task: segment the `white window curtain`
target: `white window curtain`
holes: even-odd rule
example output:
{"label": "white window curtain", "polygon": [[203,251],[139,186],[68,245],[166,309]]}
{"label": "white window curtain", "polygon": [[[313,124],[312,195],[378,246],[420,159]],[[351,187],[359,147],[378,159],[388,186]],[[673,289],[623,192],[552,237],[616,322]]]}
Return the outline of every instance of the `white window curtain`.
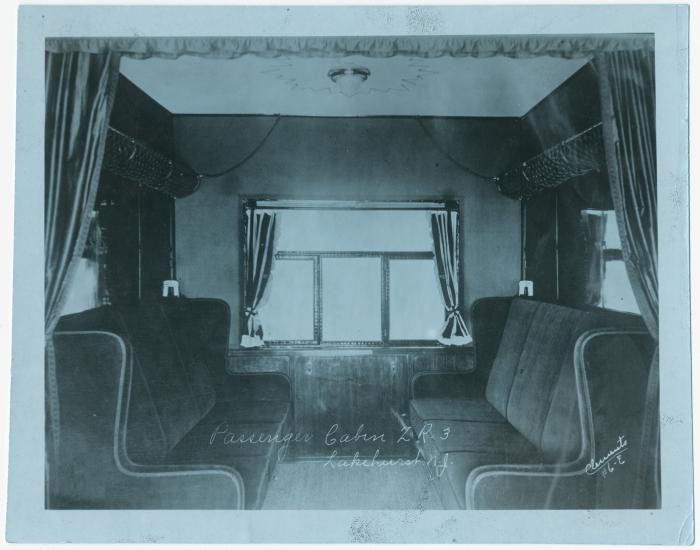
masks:
{"label": "white window curtain", "polygon": [[252,209],[247,211],[245,263],[244,268],[245,283],[244,292],[244,310],[247,326],[246,334],[241,335],[241,347],[261,347],[264,343],[264,333],[261,325],[256,318],[260,306],[268,288],[271,274],[275,249],[275,240],[277,213]]}
{"label": "white window curtain", "polygon": [[430,213],[430,222],[435,258],[436,270],[446,315],[446,319],[437,341],[445,345],[468,345],[472,340],[460,311],[459,296],[459,280],[457,220],[457,211],[449,211],[438,211]]}

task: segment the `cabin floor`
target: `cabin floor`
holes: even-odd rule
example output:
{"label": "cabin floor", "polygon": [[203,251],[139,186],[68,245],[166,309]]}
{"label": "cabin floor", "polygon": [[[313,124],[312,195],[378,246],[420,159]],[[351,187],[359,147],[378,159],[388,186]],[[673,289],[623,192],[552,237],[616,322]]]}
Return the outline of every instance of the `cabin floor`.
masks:
{"label": "cabin floor", "polygon": [[429,477],[429,472],[424,462],[418,461],[409,465],[389,465],[377,467],[359,465],[338,467],[332,466],[325,459],[284,462],[278,464],[268,487],[267,495],[262,508],[269,510],[281,509],[368,510],[426,510],[443,508],[437,493]]}

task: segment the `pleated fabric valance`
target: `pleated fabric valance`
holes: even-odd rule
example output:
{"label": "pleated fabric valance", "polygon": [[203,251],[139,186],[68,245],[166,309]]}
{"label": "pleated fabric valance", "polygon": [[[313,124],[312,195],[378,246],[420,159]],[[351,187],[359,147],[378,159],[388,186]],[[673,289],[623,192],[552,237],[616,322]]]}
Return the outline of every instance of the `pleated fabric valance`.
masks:
{"label": "pleated fabric valance", "polygon": [[568,58],[588,57],[603,52],[630,51],[654,51],[654,40],[652,34],[603,34],[599,35],[567,35],[439,36],[389,36],[375,37],[367,36],[315,37],[112,37],[46,38],[46,50],[55,53],[85,52],[92,53],[114,52],[129,57],[141,59],[156,57],[173,59],[185,55],[224,59],[232,59],[248,54],[266,57],[294,56],[313,57],[341,57],[355,55],[384,58],[400,55],[428,58],[445,56],[460,57],[482,57],[503,56],[515,58],[525,58],[545,55]]}

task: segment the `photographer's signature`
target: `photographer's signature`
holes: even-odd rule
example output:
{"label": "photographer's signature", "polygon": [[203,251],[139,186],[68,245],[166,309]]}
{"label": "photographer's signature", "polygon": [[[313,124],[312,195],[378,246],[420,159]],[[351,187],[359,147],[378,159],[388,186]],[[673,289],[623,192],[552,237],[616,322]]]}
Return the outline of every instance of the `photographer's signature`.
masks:
{"label": "photographer's signature", "polygon": [[620,435],[617,440],[617,445],[608,451],[604,456],[597,460],[594,458],[586,465],[585,472],[589,475],[593,475],[600,473],[604,477],[615,470],[615,466],[626,464],[623,455],[628,449],[628,443],[624,435]]}

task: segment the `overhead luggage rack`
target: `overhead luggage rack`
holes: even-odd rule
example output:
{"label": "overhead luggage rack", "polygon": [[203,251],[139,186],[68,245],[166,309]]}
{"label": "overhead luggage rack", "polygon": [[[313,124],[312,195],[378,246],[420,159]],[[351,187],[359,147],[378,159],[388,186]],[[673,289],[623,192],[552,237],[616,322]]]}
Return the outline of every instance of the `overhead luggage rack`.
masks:
{"label": "overhead luggage rack", "polygon": [[107,134],[104,157],[104,169],[116,175],[139,184],[155,189],[163,193],[176,198],[180,198],[190,195],[198,188],[201,178],[188,167],[172,160],[118,130],[110,127]]}
{"label": "overhead luggage rack", "polygon": [[602,124],[599,122],[579,133],[553,146],[495,179],[500,191],[507,196],[518,200],[527,199],[547,189],[557,187],[574,177],[581,176],[593,170],[599,171],[605,169],[605,158],[603,145]]}

